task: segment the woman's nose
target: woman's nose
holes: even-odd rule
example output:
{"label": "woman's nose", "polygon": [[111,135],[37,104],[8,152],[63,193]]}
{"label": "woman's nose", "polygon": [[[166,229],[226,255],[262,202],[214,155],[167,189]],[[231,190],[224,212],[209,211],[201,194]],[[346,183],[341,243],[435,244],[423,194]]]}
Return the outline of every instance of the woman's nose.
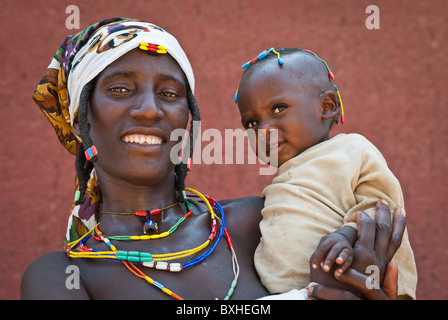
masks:
{"label": "woman's nose", "polygon": [[160,120],[163,114],[161,108],[160,110],[159,102],[157,98],[156,93],[149,89],[147,90],[142,90],[137,97],[135,104],[130,111],[130,115],[135,118],[141,118],[153,120]]}

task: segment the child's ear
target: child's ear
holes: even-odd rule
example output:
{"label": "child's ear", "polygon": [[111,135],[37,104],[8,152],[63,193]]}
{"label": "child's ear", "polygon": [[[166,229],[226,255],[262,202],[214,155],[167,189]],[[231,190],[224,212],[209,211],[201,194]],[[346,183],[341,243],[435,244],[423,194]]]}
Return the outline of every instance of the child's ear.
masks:
{"label": "child's ear", "polygon": [[321,106],[321,111],[322,119],[329,119],[334,118],[338,119],[338,118],[340,114],[340,107],[339,107],[337,95],[332,91],[330,90],[323,93],[320,98]]}

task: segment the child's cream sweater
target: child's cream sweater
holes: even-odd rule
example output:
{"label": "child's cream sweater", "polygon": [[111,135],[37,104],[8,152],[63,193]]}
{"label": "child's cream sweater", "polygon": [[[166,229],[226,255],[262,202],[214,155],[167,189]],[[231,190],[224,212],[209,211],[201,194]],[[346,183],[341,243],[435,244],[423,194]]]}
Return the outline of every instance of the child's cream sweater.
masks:
{"label": "child's cream sweater", "polygon": [[[364,211],[374,218],[377,200],[383,199],[387,200],[392,211],[398,207],[404,207],[403,196],[399,182],[389,169],[384,158],[375,146],[362,136],[357,134],[340,134],[333,138],[310,148],[282,165],[272,183],[264,189],[265,206],[262,212],[263,219],[260,224],[262,237],[254,257],[255,265],[264,286],[272,293],[283,293],[295,288],[304,288],[310,281],[310,271],[309,260],[322,237],[342,227],[350,212]],[[415,300],[417,275],[414,257],[406,231],[402,243],[393,260],[399,265],[399,295],[407,295]]]}

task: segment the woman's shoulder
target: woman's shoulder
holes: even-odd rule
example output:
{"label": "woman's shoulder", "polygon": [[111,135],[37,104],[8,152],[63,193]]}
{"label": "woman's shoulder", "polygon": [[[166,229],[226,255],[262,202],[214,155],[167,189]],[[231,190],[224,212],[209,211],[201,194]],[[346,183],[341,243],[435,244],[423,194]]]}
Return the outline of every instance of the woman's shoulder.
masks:
{"label": "woman's shoulder", "polygon": [[219,202],[224,208],[224,205],[229,206],[240,206],[238,207],[245,206],[261,206],[261,208],[264,204],[264,199],[263,197],[255,196],[245,196],[247,197],[237,198],[231,199],[219,200]]}
{"label": "woman's shoulder", "polygon": [[261,211],[264,206],[264,198],[256,196],[250,196],[246,197],[234,199],[220,200],[219,203],[223,208],[226,214],[229,213],[232,217],[232,219],[237,219],[237,217],[252,218],[259,220],[261,219]]}
{"label": "woman's shoulder", "polygon": [[43,299],[49,300],[58,299],[90,299],[83,286],[79,269],[63,252],[52,252],[40,256],[29,265],[24,274],[21,281],[21,299],[28,299],[32,300]]}
{"label": "woman's shoulder", "polygon": [[259,223],[262,217],[261,214],[264,204],[264,198],[255,196],[250,196],[248,197],[219,201],[225,214],[226,225],[232,234],[237,234],[244,239],[249,240],[252,238],[258,242],[260,237],[259,232]]}

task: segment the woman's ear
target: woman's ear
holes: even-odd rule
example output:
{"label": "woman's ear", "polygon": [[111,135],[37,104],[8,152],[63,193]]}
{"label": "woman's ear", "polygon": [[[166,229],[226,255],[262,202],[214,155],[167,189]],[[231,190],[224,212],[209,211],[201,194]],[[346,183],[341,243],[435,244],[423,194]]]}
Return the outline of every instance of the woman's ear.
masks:
{"label": "woman's ear", "polygon": [[334,118],[339,119],[340,113],[340,108],[338,103],[338,99],[336,93],[331,90],[330,90],[323,93],[320,98],[321,106],[321,113],[322,119],[329,119]]}

